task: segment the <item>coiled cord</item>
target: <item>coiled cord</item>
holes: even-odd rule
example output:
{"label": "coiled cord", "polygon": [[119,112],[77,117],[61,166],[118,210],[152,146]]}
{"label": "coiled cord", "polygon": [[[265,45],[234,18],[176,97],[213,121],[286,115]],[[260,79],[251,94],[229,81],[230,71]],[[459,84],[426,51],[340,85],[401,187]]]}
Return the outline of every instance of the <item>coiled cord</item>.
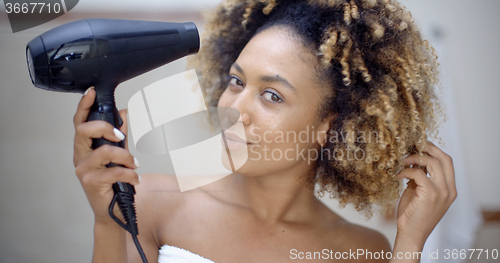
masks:
{"label": "coiled cord", "polygon": [[[137,237],[138,233],[135,205],[134,204],[134,198],[135,190],[132,194],[130,191],[124,192],[119,190],[120,188],[123,189],[122,183],[118,182],[113,185],[114,196],[109,207],[109,213],[112,219],[119,224],[119,225],[130,233],[132,237],[143,263],[148,263],[147,259]],[[124,218],[125,224],[119,219],[114,215],[113,210],[115,203],[118,203],[120,209]]]}

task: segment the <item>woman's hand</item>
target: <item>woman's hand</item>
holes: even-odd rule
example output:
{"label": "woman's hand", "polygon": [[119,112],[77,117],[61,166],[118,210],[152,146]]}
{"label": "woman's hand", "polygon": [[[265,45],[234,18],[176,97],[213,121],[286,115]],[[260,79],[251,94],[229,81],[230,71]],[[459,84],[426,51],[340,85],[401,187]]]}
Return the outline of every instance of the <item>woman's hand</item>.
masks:
{"label": "woman's hand", "polygon": [[[108,208],[113,196],[112,184],[118,181],[128,183],[133,185],[137,185],[140,179],[134,169],[138,168],[138,161],[130,154],[126,143],[126,149],[114,146],[104,145],[94,150],[92,148],[92,138],[104,138],[113,142],[118,142],[124,139],[127,132],[126,110],[119,111],[120,115],[124,122],[119,131],[107,122],[98,120],[94,121],[86,122],[91,107],[94,102],[96,94],[95,90],[90,88],[82,98],[78,106],[77,112],[74,117],[75,134],[74,145],[74,156],[73,160],[76,168],[76,173],[83,187],[95,216],[97,222],[110,222],[112,220],[108,213]],[[126,167],[116,167],[108,168],[104,166],[111,162],[122,165]],[[115,213],[118,215],[122,213]]]}
{"label": "woman's hand", "polygon": [[[430,142],[427,142],[425,147],[423,157],[417,154],[409,156],[403,159],[405,167],[412,165],[412,168],[406,168],[396,175],[401,179],[406,178],[410,179],[408,186],[401,197],[397,211],[397,228],[398,232],[396,241],[409,242],[417,242],[414,247],[421,247],[421,250],[427,238],[444,215],[457,196],[452,158],[447,154]],[[429,177],[425,174],[428,173]]]}

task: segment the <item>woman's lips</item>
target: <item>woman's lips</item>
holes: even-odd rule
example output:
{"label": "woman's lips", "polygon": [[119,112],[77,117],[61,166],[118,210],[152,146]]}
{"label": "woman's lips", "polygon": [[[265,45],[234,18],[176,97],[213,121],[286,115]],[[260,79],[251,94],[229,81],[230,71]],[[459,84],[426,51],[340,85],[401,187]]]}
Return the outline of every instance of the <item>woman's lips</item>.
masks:
{"label": "woman's lips", "polygon": [[[227,149],[236,149],[240,148],[247,147],[248,144],[246,143],[234,141],[225,136],[221,136],[221,142],[222,146],[226,148]],[[224,139],[225,137],[225,141],[224,143]]]}
{"label": "woman's lips", "polygon": [[234,149],[246,147],[251,143],[248,143],[238,136],[231,132],[226,131],[222,134],[221,139],[221,145],[227,149]]}

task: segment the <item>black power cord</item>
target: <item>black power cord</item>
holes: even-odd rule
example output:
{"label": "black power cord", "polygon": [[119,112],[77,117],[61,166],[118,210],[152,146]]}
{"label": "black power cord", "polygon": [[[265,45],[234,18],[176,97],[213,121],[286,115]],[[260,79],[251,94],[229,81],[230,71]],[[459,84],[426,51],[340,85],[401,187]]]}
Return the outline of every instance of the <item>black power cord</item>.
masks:
{"label": "black power cord", "polygon": [[[141,258],[144,263],[148,263],[147,259],[137,237],[138,233],[135,205],[134,204],[134,198],[135,190],[131,185],[119,182],[113,184],[114,196],[109,207],[109,213],[112,219],[118,223],[121,227],[128,231],[131,235]],[[124,218],[125,224],[119,219],[114,215],[113,210],[114,206],[117,202]]]}

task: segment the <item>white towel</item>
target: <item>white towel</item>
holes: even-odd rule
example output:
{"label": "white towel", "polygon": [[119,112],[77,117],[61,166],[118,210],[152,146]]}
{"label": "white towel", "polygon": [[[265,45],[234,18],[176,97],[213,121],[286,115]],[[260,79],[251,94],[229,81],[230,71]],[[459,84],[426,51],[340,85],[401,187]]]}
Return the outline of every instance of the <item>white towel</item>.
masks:
{"label": "white towel", "polygon": [[159,252],[158,263],[215,263],[213,261],[192,252],[178,247],[165,244],[160,248]]}

